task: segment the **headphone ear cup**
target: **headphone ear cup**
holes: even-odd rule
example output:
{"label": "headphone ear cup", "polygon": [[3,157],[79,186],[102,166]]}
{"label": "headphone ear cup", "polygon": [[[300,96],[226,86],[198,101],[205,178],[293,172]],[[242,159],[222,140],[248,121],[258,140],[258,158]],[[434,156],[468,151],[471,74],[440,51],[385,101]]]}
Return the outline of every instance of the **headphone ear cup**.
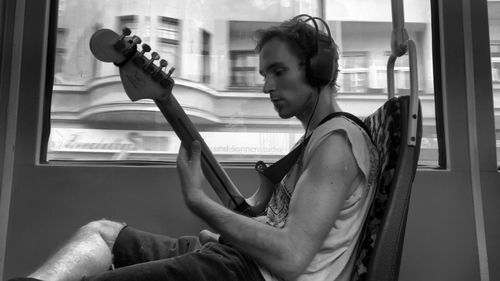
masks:
{"label": "headphone ear cup", "polygon": [[321,38],[318,41],[318,47],[317,54],[310,59],[308,65],[307,69],[306,76],[310,84],[314,86],[318,87],[326,85],[331,81],[334,68],[334,49],[332,48],[331,39]]}

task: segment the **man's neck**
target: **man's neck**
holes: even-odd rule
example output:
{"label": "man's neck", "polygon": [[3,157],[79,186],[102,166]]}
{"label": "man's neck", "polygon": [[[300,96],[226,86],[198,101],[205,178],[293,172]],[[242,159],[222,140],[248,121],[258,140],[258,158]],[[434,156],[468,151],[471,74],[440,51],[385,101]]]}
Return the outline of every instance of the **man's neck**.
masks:
{"label": "man's neck", "polygon": [[307,136],[311,134],[321,121],[325,117],[334,112],[342,111],[339,106],[335,99],[334,95],[330,87],[323,87],[317,100],[313,102],[318,104],[311,110],[311,114],[306,118],[299,119],[301,122]]}

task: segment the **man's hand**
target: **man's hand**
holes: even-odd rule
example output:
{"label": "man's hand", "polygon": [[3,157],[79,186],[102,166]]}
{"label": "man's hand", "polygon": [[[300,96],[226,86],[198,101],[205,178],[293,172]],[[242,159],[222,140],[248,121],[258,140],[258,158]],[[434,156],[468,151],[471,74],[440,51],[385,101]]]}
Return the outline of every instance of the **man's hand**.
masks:
{"label": "man's hand", "polygon": [[199,141],[196,140],[191,143],[191,153],[182,145],[181,145],[177,159],[177,168],[180,178],[182,188],[182,192],[187,205],[191,207],[195,205],[206,197],[206,195],[202,189],[201,184],[204,177],[202,172],[200,160],[201,152],[201,145]]}

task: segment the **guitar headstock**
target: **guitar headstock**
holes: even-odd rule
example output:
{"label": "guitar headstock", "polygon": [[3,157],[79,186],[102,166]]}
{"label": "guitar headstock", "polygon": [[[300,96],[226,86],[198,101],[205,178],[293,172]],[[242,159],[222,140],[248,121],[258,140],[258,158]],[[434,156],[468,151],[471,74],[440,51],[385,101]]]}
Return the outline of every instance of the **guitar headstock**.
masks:
{"label": "guitar headstock", "polygon": [[[174,85],[174,82],[171,76],[175,69],[172,67],[166,74],[163,70],[168,66],[168,62],[160,57],[158,53],[152,52],[150,58],[144,55],[152,50],[147,44],[142,44],[141,51],[138,51],[138,46],[142,41],[138,36],[132,35],[128,28],[124,28],[121,36],[109,29],[103,29],[99,30],[92,35],[90,42],[90,47],[91,51],[96,58],[104,62],[111,62],[120,68],[120,76],[124,87],[127,94],[132,101],[149,98],[150,99],[162,99],[169,95]],[[153,62],[159,59],[159,66]]]}

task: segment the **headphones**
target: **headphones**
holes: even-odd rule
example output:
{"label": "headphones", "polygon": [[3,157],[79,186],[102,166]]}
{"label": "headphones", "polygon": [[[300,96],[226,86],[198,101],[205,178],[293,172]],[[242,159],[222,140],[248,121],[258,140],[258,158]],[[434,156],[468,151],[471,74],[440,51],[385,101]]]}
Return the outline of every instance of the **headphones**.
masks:
{"label": "headphones", "polygon": [[[311,85],[315,87],[321,87],[330,83],[335,70],[335,51],[334,40],[332,39],[330,30],[327,23],[323,19],[305,14],[301,14],[291,19],[301,21],[305,22],[312,21],[316,31],[316,53],[306,61],[306,78]],[[324,35],[319,32],[317,20],[319,20],[327,30],[328,35]],[[308,18],[304,21],[300,19],[304,17]]]}

